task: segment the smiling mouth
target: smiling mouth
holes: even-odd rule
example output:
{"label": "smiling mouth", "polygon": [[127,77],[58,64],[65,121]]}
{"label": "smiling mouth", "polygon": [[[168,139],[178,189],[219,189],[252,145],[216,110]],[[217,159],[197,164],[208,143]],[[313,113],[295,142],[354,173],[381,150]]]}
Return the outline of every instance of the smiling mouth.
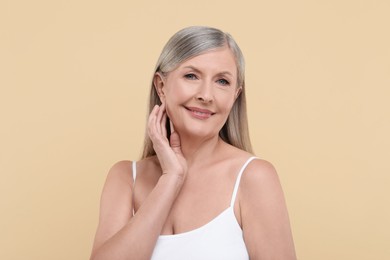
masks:
{"label": "smiling mouth", "polygon": [[215,113],[206,109],[202,109],[193,107],[185,107],[185,109],[189,111],[194,117],[201,119],[206,119],[210,117],[215,114]]}

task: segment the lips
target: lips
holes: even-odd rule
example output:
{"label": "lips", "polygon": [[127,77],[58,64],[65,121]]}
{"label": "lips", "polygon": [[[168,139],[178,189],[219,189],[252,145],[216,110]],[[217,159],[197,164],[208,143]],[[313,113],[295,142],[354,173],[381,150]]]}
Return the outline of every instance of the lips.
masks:
{"label": "lips", "polygon": [[209,110],[205,109],[203,109],[195,107],[185,107],[191,114],[193,116],[196,118],[201,119],[207,119],[211,117],[211,116],[215,114],[215,113]]}

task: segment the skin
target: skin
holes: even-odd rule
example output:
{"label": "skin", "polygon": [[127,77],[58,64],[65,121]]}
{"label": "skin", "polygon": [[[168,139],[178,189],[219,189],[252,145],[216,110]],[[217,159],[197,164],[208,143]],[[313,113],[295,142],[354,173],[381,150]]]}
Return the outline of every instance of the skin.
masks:
{"label": "skin", "polygon": [[[203,226],[229,207],[232,191],[238,172],[246,160],[252,155],[226,143],[219,138],[218,133],[225,122],[236,99],[240,93],[242,87],[236,86],[237,78],[237,69],[233,54],[227,46],[204,53],[184,62],[179,67],[165,75],[155,73],[154,84],[162,102],[162,106],[155,106],[148,119],[148,133],[152,141],[157,155],[137,162],[137,183],[133,185],[131,161],[123,161],[116,163],[110,170],[102,193],[99,223],[90,259],[150,259],[158,236],[182,233]],[[243,174],[234,207],[235,216],[243,231],[245,243],[251,259],[296,259],[287,211],[279,179],[273,165],[266,161],[258,159],[251,162]],[[169,142],[166,136],[165,125],[168,116],[171,120],[173,131]],[[133,206],[136,213],[132,216]]]}

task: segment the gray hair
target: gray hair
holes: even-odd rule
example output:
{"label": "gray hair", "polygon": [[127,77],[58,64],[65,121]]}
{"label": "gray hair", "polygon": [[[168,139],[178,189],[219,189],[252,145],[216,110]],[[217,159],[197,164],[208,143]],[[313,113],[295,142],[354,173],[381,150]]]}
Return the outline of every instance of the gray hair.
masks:
{"label": "gray hair", "polygon": [[245,74],[245,63],[243,55],[240,49],[230,34],[226,33],[214,28],[198,26],[194,26],[185,28],[179,31],[172,37],[170,39],[165,46],[157,62],[155,72],[168,73],[176,68],[185,61],[210,50],[227,46],[231,49],[236,60],[237,68],[237,74],[238,78],[237,85],[242,86],[244,82]]}
{"label": "gray hair", "polygon": [[[219,29],[202,26],[193,26],[182,29],[171,37],[164,47],[155,67],[154,73],[159,72],[164,75],[172,71],[185,61],[208,51],[226,46],[230,48],[235,58],[237,69],[237,86],[242,88],[241,92],[234,104],[226,122],[219,134],[224,141],[245,151],[252,152],[249,136],[246,107],[245,88],[245,63],[243,55],[239,47],[230,34],[223,32]],[[152,80],[150,92],[149,107],[148,116],[156,104],[160,105],[161,103]],[[152,143],[146,132],[142,158],[144,158],[155,155]]]}

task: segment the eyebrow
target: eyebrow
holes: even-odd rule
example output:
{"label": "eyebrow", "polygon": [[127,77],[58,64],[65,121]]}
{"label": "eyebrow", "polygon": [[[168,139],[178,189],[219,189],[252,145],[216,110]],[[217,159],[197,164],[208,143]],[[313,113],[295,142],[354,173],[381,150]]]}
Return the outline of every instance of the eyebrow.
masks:
{"label": "eyebrow", "polygon": [[188,66],[182,67],[185,69],[189,69],[193,70],[198,73],[201,73],[201,71],[195,67],[190,65]]}
{"label": "eyebrow", "polygon": [[[194,70],[196,72],[201,74],[202,72],[197,68],[193,66],[189,65],[182,68]],[[223,71],[216,74],[219,75],[227,75],[233,77],[232,73],[228,71]]]}

